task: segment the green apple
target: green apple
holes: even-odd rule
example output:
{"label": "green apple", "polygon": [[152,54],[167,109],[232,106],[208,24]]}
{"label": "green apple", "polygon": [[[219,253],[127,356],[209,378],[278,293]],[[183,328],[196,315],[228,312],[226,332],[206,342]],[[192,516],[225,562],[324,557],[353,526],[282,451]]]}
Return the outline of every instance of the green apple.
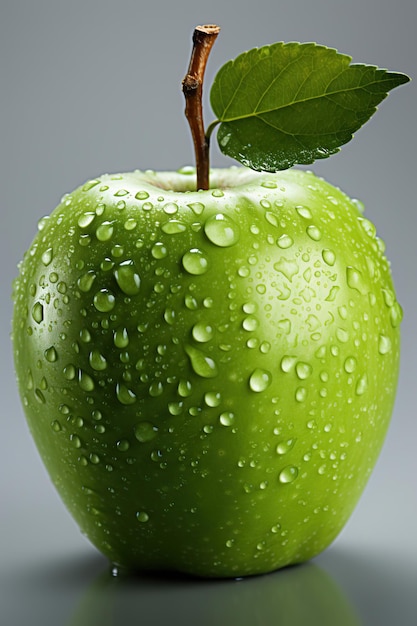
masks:
{"label": "green apple", "polygon": [[23,260],[14,290],[15,308],[13,331],[16,371],[28,423],[54,485],[85,535],[118,567],[133,569],[172,569],[204,576],[241,576],[265,572],[311,558],[329,545],[346,523],[370,475],[382,445],[392,410],[398,373],[401,309],[397,302],[382,241],[356,201],[312,173],[297,169],[268,174],[235,167],[211,172],[210,189],[195,192],[195,170],[156,173],[151,171],[101,176],[66,196],[50,217],[40,220],[38,233]]}

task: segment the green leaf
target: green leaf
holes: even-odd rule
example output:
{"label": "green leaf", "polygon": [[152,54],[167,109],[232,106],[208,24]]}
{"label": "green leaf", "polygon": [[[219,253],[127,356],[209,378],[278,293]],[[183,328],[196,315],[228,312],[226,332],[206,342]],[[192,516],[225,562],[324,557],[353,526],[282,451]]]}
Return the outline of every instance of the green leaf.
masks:
{"label": "green leaf", "polygon": [[280,43],[253,49],[242,54],[222,67],[215,77],[210,96],[211,104],[217,119],[210,128],[219,123],[218,142],[223,153],[256,170],[275,171],[289,168],[295,164],[308,164],[337,152],[371,116],[390,90],[410,80],[405,74],[395,73],[369,65],[351,64],[351,57],[315,43]]}

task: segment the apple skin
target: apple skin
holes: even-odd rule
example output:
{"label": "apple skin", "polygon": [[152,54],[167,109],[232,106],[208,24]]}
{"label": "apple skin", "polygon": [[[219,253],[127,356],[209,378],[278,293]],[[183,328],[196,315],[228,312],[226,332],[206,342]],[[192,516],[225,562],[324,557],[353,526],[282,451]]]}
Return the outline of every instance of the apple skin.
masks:
{"label": "apple skin", "polygon": [[267,175],[242,168],[211,171],[211,190],[196,192],[194,170],[156,173],[152,171],[102,176],[64,197],[50,217],[41,219],[38,233],[23,259],[14,287],[13,337],[17,378],[29,427],[52,481],[84,534],[117,567],[132,570],[175,570],[201,576],[232,577],[263,573],[309,559],[324,550],[336,537],[352,513],[380,452],[393,408],[398,374],[401,310],[397,302],[383,245],[359,203],[312,173],[296,169]]}

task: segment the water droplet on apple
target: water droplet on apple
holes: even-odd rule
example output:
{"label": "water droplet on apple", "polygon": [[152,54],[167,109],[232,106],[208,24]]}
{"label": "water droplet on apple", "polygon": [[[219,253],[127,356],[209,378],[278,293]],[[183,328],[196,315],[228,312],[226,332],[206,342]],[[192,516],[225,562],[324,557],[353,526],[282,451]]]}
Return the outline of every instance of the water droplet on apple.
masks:
{"label": "water droplet on apple", "polygon": [[364,394],[366,391],[368,387],[368,382],[367,375],[365,374],[358,379],[355,389],[356,395],[360,396]]}
{"label": "water droplet on apple", "polygon": [[87,228],[94,220],[96,216],[96,212],[87,212],[82,215],[79,218],[77,223],[80,228]]}
{"label": "water droplet on apple", "polygon": [[64,375],[67,380],[74,380],[76,376],[77,372],[76,367],[72,364],[68,364],[68,365],[64,367],[63,372]]}
{"label": "water droplet on apple", "polygon": [[51,262],[53,258],[53,249],[51,248],[49,248],[42,254],[41,258],[42,262],[45,266],[48,266]]}
{"label": "water droplet on apple", "polygon": [[290,465],[290,466],[285,467],[279,474],[278,478],[280,483],[284,484],[288,484],[294,482],[298,475],[298,468],[294,466]]}
{"label": "water droplet on apple", "polygon": [[182,259],[182,263],[185,270],[189,273],[193,275],[201,275],[207,272],[208,268],[208,261],[202,251],[196,248],[194,248],[189,251],[185,253]]}
{"label": "water droplet on apple", "polygon": [[82,446],[80,438],[77,435],[73,434],[70,435],[70,440],[73,446],[78,449]]}
{"label": "water droplet on apple", "polygon": [[187,227],[184,223],[179,220],[170,220],[162,225],[161,228],[164,233],[172,235],[178,234],[186,231]]}
{"label": "water droplet on apple", "polygon": [[90,270],[79,278],[77,282],[77,284],[80,290],[86,293],[90,290],[96,278],[96,273],[95,275],[94,271]]}
{"label": "water droplet on apple", "polygon": [[294,439],[289,439],[285,441],[280,442],[276,447],[276,451],[278,455],[283,455],[289,452],[294,446],[296,440],[293,438]]}
{"label": "water droplet on apple", "polygon": [[312,367],[310,364],[303,362],[298,362],[295,368],[297,377],[301,380],[305,380],[306,379],[311,375],[312,371]]}
{"label": "water droplet on apple", "polygon": [[363,277],[361,272],[357,269],[349,265],[346,270],[347,283],[350,288],[357,290],[360,294],[366,293],[366,289],[363,282]]}
{"label": "water droplet on apple", "polygon": [[153,382],[150,386],[148,392],[149,390],[149,395],[152,397],[158,397],[162,395],[163,391],[163,387],[162,383],[159,381],[157,382]]}
{"label": "water droplet on apple", "polygon": [[114,344],[117,347],[121,349],[127,347],[129,343],[129,339],[128,332],[126,328],[120,328],[115,331],[113,336]]}
{"label": "water droplet on apple", "polygon": [[281,360],[280,366],[283,372],[288,373],[291,371],[295,364],[297,360],[295,356],[285,355],[284,355]]}
{"label": "water droplet on apple", "polygon": [[145,523],[149,521],[149,514],[144,511],[140,511],[136,513],[136,515],[137,521],[141,523]]}
{"label": "water droplet on apple", "polygon": [[131,405],[135,403],[137,399],[135,393],[125,385],[122,383],[118,383],[116,386],[116,396],[120,403],[124,405]]}
{"label": "water droplet on apple", "polygon": [[352,373],[354,372],[356,368],[357,362],[356,358],[352,356],[348,357],[347,357],[344,363],[344,368],[347,373]]}
{"label": "water droplet on apple", "polygon": [[51,346],[51,347],[46,350],[45,350],[44,354],[47,361],[52,363],[57,361],[58,357],[57,351],[56,350],[54,346]]}
{"label": "water droplet on apple", "polygon": [[348,342],[349,338],[349,332],[342,328],[337,328],[336,333],[336,337],[339,342],[344,343]]}
{"label": "water droplet on apple", "polygon": [[379,335],[378,346],[378,350],[381,355],[384,355],[390,352],[392,348],[392,344],[391,339],[387,336],[386,336],[382,334]]}
{"label": "water droplet on apple", "polygon": [[94,349],[89,355],[89,361],[90,365],[93,369],[97,371],[101,371],[105,370],[107,366],[107,362],[105,357],[96,349]]}
{"label": "water droplet on apple", "polygon": [[221,401],[221,394],[215,391],[205,392],[204,400],[207,406],[214,408],[220,405]]}
{"label": "water droplet on apple", "polygon": [[239,239],[239,227],[229,216],[219,213],[208,218],[204,226],[205,234],[211,242],[220,247],[230,247],[237,243]]}
{"label": "water droplet on apple", "polygon": [[148,442],[152,440],[157,436],[158,432],[158,428],[152,423],[147,421],[144,421],[137,424],[134,429],[134,433],[137,440],[142,443]]}
{"label": "water droplet on apple", "polygon": [[105,289],[101,289],[100,291],[95,294],[93,301],[96,309],[101,312],[109,312],[114,309],[115,303],[115,296],[109,290]]}
{"label": "water droplet on apple", "polygon": [[249,381],[249,386],[252,391],[257,392],[262,392],[266,390],[270,386],[272,382],[272,375],[269,371],[260,368],[256,368],[251,375]]}
{"label": "water droplet on apple", "polygon": [[43,304],[39,301],[34,304],[34,305],[32,309],[32,316],[33,320],[39,324],[43,321],[44,317],[44,311]]}
{"label": "water droplet on apple", "polygon": [[176,203],[170,202],[166,204],[165,204],[163,208],[164,212],[168,215],[172,215],[178,212],[178,206]]}
{"label": "water droplet on apple", "polygon": [[307,389],[304,387],[298,387],[296,390],[295,394],[295,398],[297,402],[304,402],[307,396]]}
{"label": "water droplet on apple", "polygon": [[121,263],[114,272],[117,283],[120,289],[127,295],[131,296],[139,294],[141,280],[133,261],[128,260]]}
{"label": "water droplet on apple", "polygon": [[293,245],[293,239],[288,235],[284,233],[278,238],[277,243],[278,247],[282,249],[287,249]]}
{"label": "water droplet on apple", "polygon": [[213,328],[209,325],[203,322],[198,322],[193,326],[192,333],[193,338],[200,343],[204,343],[210,341],[213,337]]}
{"label": "water droplet on apple", "polygon": [[143,190],[136,192],[135,198],[138,200],[146,200],[148,197],[149,199],[149,193]]}
{"label": "water droplet on apple", "polygon": [[322,257],[324,261],[327,265],[332,266],[334,265],[336,260],[336,256],[334,252],[331,250],[326,248],[322,250]]}
{"label": "water droplet on apple", "polygon": [[156,242],[153,247],[151,251],[152,255],[155,259],[162,259],[166,257],[168,253],[168,251],[165,245],[161,242]]}
{"label": "water droplet on apple", "polygon": [[112,238],[114,230],[114,226],[112,222],[108,221],[104,221],[97,227],[96,232],[96,236],[99,241],[104,242],[108,241]]}
{"label": "water droplet on apple", "polygon": [[78,382],[80,387],[83,391],[90,392],[94,390],[95,386],[94,381],[91,376],[82,370],[80,369],[78,372]]}
{"label": "water droplet on apple", "polygon": [[164,320],[170,325],[174,324],[176,316],[176,313],[174,309],[168,308],[164,310]]}
{"label": "water droplet on apple", "polygon": [[279,221],[278,216],[274,213],[270,211],[267,211],[265,214],[265,218],[271,226],[278,227],[279,225]]}
{"label": "water droplet on apple", "polygon": [[302,218],[307,219],[312,219],[312,215],[311,210],[307,207],[300,205],[295,207],[296,211]]}
{"label": "water droplet on apple", "polygon": [[195,373],[200,376],[204,378],[212,378],[217,376],[218,372],[216,364],[213,359],[205,355],[198,349],[192,346],[186,345],[185,350],[190,359],[191,365]]}
{"label": "water droplet on apple", "polygon": [[129,232],[134,230],[135,229],[137,225],[137,221],[133,218],[129,218],[125,221],[124,225],[124,229]]}
{"label": "water droplet on apple", "polygon": [[231,412],[222,412],[219,417],[219,421],[221,425],[227,427],[233,425],[235,418],[234,414]]}
{"label": "water droplet on apple", "polygon": [[253,331],[257,329],[259,324],[259,323],[256,317],[252,316],[248,316],[243,320],[242,325],[243,329],[247,331]]}
{"label": "water droplet on apple", "polygon": [[179,381],[178,386],[178,394],[182,397],[188,397],[192,395],[192,386],[190,382],[184,379],[183,379]]}
{"label": "water droplet on apple", "polygon": [[51,423],[51,427],[54,432],[58,432],[62,431],[62,429],[61,425],[58,420],[53,420]]}
{"label": "water droplet on apple", "polygon": [[322,237],[322,234],[320,230],[317,226],[313,225],[309,225],[306,230],[307,235],[314,241],[320,241]]}
{"label": "water droplet on apple", "polygon": [[194,202],[187,205],[195,214],[199,216],[200,215],[203,213],[205,206],[200,202]]}

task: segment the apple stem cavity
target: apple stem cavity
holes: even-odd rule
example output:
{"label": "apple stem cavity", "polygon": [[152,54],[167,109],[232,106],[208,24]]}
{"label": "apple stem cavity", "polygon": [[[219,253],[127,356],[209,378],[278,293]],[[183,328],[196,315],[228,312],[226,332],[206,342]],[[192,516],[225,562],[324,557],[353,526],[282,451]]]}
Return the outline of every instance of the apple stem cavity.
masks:
{"label": "apple stem cavity", "polygon": [[188,71],[182,82],[182,89],[186,100],[185,115],[189,124],[194,144],[198,190],[209,190],[209,152],[210,136],[205,133],[202,102],[203,83],[206,66],[211,49],[220,31],[220,27],[216,25],[204,25],[195,27],[192,40],[193,46]]}

